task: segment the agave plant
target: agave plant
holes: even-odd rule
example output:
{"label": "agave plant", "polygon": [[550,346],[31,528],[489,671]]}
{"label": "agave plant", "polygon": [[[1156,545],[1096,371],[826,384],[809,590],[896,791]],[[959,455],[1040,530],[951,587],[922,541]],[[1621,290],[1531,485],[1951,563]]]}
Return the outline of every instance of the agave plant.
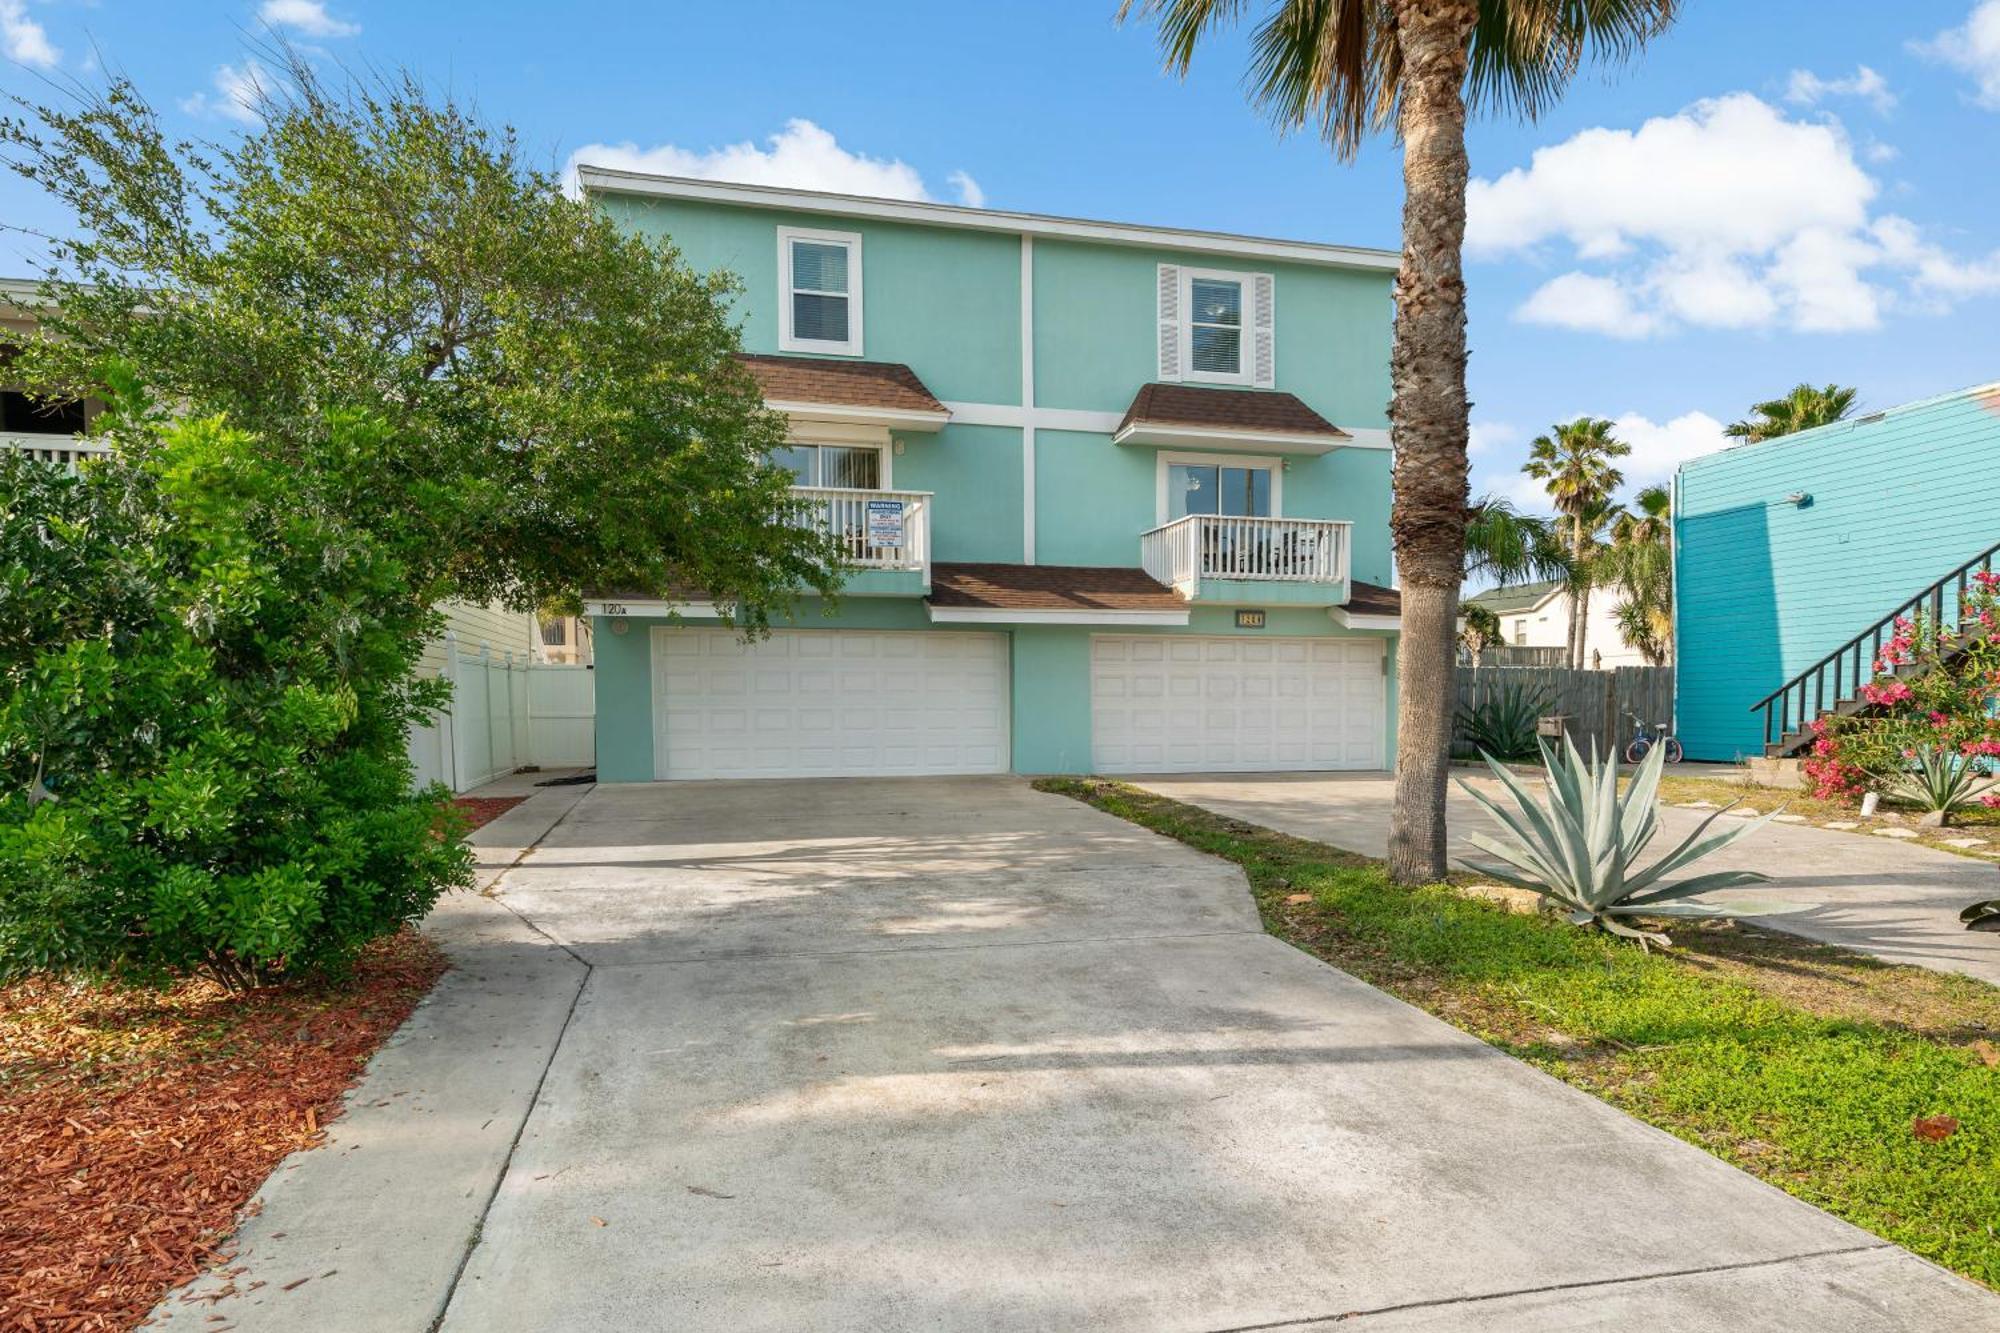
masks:
{"label": "agave plant", "polygon": [[1540,745],[1549,800],[1544,805],[1516,775],[1487,753],[1481,756],[1520,807],[1511,812],[1461,780],[1459,785],[1511,835],[1503,840],[1474,833],[1471,843],[1512,868],[1513,874],[1476,866],[1478,872],[1541,895],[1544,907],[1563,911],[1574,925],[1594,925],[1616,936],[1669,946],[1668,936],[1627,924],[1624,918],[1670,915],[1742,915],[1742,908],[1723,909],[1681,901],[1705,891],[1767,881],[1768,877],[1752,871],[1720,871],[1665,884],[1666,876],[1741,839],[1770,820],[1769,815],[1709,835],[1708,828],[1733,805],[1710,815],[1680,846],[1644,869],[1635,868],[1638,858],[1659,830],[1655,798],[1664,760],[1664,747],[1654,747],[1641,763],[1622,799],[1618,790],[1619,767],[1614,755],[1600,761],[1594,745],[1588,763],[1566,737],[1562,757],[1545,744]]}
{"label": "agave plant", "polygon": [[1911,800],[1922,810],[1948,817],[1953,811],[1970,804],[1984,789],[1984,776],[1979,762],[1942,745],[1927,745],[1916,748],[1911,766],[1891,777],[1890,791]]}
{"label": "agave plant", "polygon": [[1537,721],[1549,705],[1550,696],[1546,690],[1531,691],[1522,685],[1513,684],[1492,692],[1475,707],[1461,707],[1456,719],[1460,735],[1478,751],[1507,761],[1534,757],[1538,743]]}

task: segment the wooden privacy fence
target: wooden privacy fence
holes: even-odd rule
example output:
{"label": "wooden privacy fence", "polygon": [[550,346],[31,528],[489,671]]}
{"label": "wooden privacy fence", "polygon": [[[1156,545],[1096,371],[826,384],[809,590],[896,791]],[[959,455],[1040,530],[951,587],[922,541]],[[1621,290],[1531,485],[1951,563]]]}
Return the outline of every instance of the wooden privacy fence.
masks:
{"label": "wooden privacy fence", "polygon": [[[1621,752],[1634,734],[1632,714],[1637,714],[1653,732],[1673,718],[1674,670],[1671,666],[1590,670],[1551,666],[1462,666],[1457,669],[1455,716],[1507,691],[1518,688],[1530,697],[1545,696],[1540,714],[1565,716],[1568,733],[1587,755],[1594,740],[1601,753],[1613,748]],[[1464,757],[1474,753],[1455,727],[1453,752]]]}

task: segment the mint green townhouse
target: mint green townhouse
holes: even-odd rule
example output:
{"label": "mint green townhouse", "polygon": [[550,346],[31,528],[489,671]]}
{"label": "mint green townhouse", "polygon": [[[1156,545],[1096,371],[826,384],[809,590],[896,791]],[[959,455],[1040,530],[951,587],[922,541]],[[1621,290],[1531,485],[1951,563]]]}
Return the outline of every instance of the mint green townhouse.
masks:
{"label": "mint green townhouse", "polygon": [[1399,599],[1391,587],[1388,357],[1394,253],[582,168],[583,188],[621,226],[671,238],[693,267],[738,274],[745,361],[772,408],[787,413],[800,508],[844,537],[855,570],[833,613],[814,600],[765,640],[747,646],[708,603],[593,599],[599,778],[604,781],[948,774],[1380,769],[1390,754]]}

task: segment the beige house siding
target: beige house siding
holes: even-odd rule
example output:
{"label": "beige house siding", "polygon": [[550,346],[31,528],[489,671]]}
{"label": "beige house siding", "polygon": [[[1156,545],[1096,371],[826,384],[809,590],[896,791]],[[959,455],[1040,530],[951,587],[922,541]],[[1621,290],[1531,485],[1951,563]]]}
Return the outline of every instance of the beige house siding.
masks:
{"label": "beige house siding", "polygon": [[[484,644],[496,659],[511,651],[517,662],[533,661],[537,634],[535,618],[527,613],[509,610],[497,603],[485,606],[454,602],[443,605],[448,632],[455,635],[460,653],[474,656]],[[426,674],[437,673],[444,665],[444,642],[436,639],[426,645],[419,669]]]}

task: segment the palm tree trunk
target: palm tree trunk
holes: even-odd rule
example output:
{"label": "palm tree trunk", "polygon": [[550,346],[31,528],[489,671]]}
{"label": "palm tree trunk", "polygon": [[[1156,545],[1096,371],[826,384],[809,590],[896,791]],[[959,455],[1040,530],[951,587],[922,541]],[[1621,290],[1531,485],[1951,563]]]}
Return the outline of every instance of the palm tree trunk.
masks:
{"label": "palm tree trunk", "polygon": [[1389,849],[1389,874],[1401,884],[1433,882],[1447,873],[1446,801],[1455,676],[1455,625],[1468,517],[1466,322],[1462,260],[1468,168],[1463,94],[1469,37],[1477,18],[1477,0],[1392,0],[1404,67],[1400,124],[1404,145],[1403,255],[1396,285],[1390,416],[1394,442],[1392,533],[1402,589],[1397,756]]}
{"label": "palm tree trunk", "polygon": [[1584,519],[1570,517],[1570,585],[1568,597],[1570,604],[1570,641],[1567,646],[1571,672],[1584,665],[1584,613],[1588,608],[1588,598],[1580,581],[1584,575]]}

